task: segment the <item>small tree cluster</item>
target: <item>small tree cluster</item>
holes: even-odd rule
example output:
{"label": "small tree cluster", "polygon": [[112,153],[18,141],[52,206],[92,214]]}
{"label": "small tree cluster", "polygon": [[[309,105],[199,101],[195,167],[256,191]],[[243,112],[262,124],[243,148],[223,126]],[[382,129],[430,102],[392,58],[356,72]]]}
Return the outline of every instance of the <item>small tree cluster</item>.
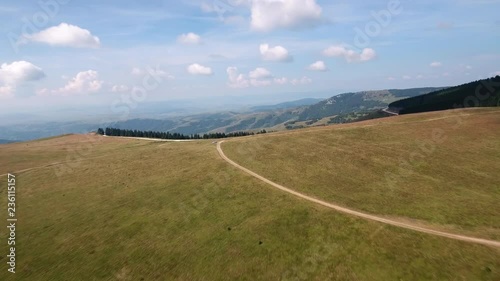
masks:
{"label": "small tree cluster", "polygon": [[[254,135],[254,132],[244,132],[222,133],[210,133],[202,135],[198,134],[184,135],[185,134],[165,132],[149,131],[129,130],[113,128],[106,128],[104,131],[101,127],[97,130],[97,134],[111,136],[131,137],[148,138],[162,139],[179,140],[185,140],[208,139],[218,139],[234,137],[240,137]],[[259,132],[259,134],[267,132],[263,130]]]}

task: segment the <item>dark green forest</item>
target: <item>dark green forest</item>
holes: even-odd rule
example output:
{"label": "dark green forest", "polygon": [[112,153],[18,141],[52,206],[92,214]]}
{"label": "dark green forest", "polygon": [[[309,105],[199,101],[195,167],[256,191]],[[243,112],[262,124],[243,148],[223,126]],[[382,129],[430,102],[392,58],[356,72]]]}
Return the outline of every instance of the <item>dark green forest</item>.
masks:
{"label": "dark green forest", "polygon": [[480,80],[454,87],[449,88],[418,96],[400,100],[389,104],[389,110],[402,114],[406,114],[424,112],[444,110],[468,107],[492,107],[500,105],[500,75],[489,79]]}

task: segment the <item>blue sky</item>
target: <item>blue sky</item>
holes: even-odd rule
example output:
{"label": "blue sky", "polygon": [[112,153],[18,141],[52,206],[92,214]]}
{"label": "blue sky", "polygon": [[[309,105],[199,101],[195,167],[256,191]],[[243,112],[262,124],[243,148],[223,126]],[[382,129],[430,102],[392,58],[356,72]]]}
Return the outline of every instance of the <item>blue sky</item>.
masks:
{"label": "blue sky", "polygon": [[7,112],[86,106],[110,106],[118,100],[128,99],[135,103],[184,99],[212,98],[223,101],[242,96],[257,99],[290,92],[301,92],[303,97],[316,97],[318,92],[328,91],[333,95],[345,91],[454,85],[500,73],[500,20],[498,16],[500,1],[494,0],[417,1],[379,0],[370,1],[350,0],[329,1],[321,0],[194,0],[108,1],[42,0],[43,6],[34,1],[1,0],[0,5],[0,32],[5,40],[0,40],[0,110]]}

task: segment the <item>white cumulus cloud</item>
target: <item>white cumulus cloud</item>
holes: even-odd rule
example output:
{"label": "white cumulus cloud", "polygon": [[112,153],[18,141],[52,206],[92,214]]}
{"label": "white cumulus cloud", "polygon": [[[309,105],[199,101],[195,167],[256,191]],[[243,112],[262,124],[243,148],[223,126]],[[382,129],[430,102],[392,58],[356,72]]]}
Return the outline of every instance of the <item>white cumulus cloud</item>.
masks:
{"label": "white cumulus cloud", "polygon": [[366,62],[372,60],[376,58],[376,53],[374,49],[368,48],[363,49],[360,54],[353,50],[348,49],[341,45],[335,45],[329,47],[323,51],[323,55],[330,57],[343,57],[346,61],[350,63],[355,62]]}
{"label": "white cumulus cloud", "polygon": [[229,83],[228,81],[228,86],[232,88],[246,88],[250,85],[248,80],[243,74],[239,73],[238,68],[236,67],[228,67],[226,71],[227,72]]}
{"label": "white cumulus cloud", "polygon": [[279,85],[283,85],[288,83],[288,78],[284,77],[280,78],[274,78],[274,82]]}
{"label": "white cumulus cloud", "polygon": [[134,67],[131,72],[132,75],[139,76],[144,74],[144,71],[141,69],[137,67]]}
{"label": "white cumulus cloud", "polygon": [[290,56],[288,50],[285,48],[281,46],[270,47],[270,45],[268,44],[261,44],[259,49],[260,49],[261,56],[264,61],[290,62],[294,58]]}
{"label": "white cumulus cloud", "polygon": [[270,71],[264,68],[256,68],[256,69],[252,71],[249,73],[249,77],[252,79],[264,79],[272,77],[272,75]]}
{"label": "white cumulus cloud", "polygon": [[92,34],[89,30],[83,29],[77,26],[65,23],[61,23],[60,25],[51,27],[34,34],[24,34],[22,42],[35,42],[48,44],[54,46],[60,46],[80,48],[96,48],[100,47],[100,39]]}
{"label": "white cumulus cloud", "polygon": [[318,61],[314,63],[310,65],[309,65],[308,69],[312,71],[321,71],[323,72],[328,71],[328,67],[326,65],[324,61]]}
{"label": "white cumulus cloud", "polygon": [[9,64],[4,62],[0,67],[0,98],[9,98],[13,97],[17,86],[21,84],[26,82],[39,80],[45,77],[45,74],[41,68],[29,62],[25,61],[15,61]]}
{"label": "white cumulus cloud", "polygon": [[194,33],[186,33],[188,34],[183,34],[178,37],[177,40],[180,43],[188,45],[196,45],[201,44],[201,37],[198,35]]}
{"label": "white cumulus cloud", "polygon": [[101,89],[104,82],[100,80],[99,81],[98,72],[93,70],[89,70],[80,72],[74,77],[68,81],[65,86],[55,90],[42,89],[38,91],[37,95],[50,95],[48,94],[65,96],[74,95],[79,95],[93,93],[97,92]]}
{"label": "white cumulus cloud", "polygon": [[188,72],[193,75],[206,75],[204,76],[212,75],[213,73],[212,69],[209,67],[203,66],[199,64],[195,63],[188,66],[187,69]]}
{"label": "white cumulus cloud", "polygon": [[316,2],[316,0],[253,0],[251,3],[251,26],[254,30],[266,32],[280,28],[297,29],[314,26],[321,22],[322,13],[322,9]]}
{"label": "white cumulus cloud", "polygon": [[5,63],[0,66],[0,82],[10,85],[14,85],[22,82],[39,80],[45,77],[45,74],[41,68],[29,62],[25,61],[15,61],[9,64]]}
{"label": "white cumulus cloud", "polygon": [[251,71],[246,75],[239,73],[238,68],[234,67],[228,67],[227,70],[228,77],[229,83],[228,81],[228,86],[232,88],[246,88],[250,86],[256,87],[260,87],[272,85],[275,81],[271,72],[264,68],[257,68]]}

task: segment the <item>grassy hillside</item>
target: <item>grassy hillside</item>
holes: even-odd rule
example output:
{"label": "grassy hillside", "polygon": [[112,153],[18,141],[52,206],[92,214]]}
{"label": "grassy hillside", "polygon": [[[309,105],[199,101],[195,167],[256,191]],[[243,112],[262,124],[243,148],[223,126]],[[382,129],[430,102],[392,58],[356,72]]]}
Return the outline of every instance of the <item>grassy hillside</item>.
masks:
{"label": "grassy hillside", "polygon": [[461,111],[450,111],[411,116],[392,117],[381,120],[374,120],[360,123],[276,134],[252,138],[236,139],[222,145],[227,156],[244,166],[276,182],[298,191],[370,213],[421,220],[422,223],[500,240],[500,211],[497,207],[500,200],[500,179],[497,174],[500,161],[500,109],[472,109]]}
{"label": "grassy hillside", "polygon": [[500,106],[500,76],[488,79],[480,80],[454,87],[394,102],[389,105],[391,110],[403,114],[434,111],[468,107],[485,107]]}
{"label": "grassy hillside", "polygon": [[[39,141],[0,146],[0,174],[66,160],[63,164],[17,173],[18,218],[17,241],[18,271],[14,277],[6,269],[7,243],[0,244],[1,280],[280,280],[498,280],[500,276],[500,252],[495,249],[407,231],[342,215],[281,193],[240,172],[221,160],[211,142],[173,143],[72,135]],[[0,190],[0,206],[6,206],[6,188]],[[6,187],[6,176],[1,176],[0,185]],[[1,232],[0,240],[6,241],[6,232]],[[233,146],[235,153],[246,148]]]}

